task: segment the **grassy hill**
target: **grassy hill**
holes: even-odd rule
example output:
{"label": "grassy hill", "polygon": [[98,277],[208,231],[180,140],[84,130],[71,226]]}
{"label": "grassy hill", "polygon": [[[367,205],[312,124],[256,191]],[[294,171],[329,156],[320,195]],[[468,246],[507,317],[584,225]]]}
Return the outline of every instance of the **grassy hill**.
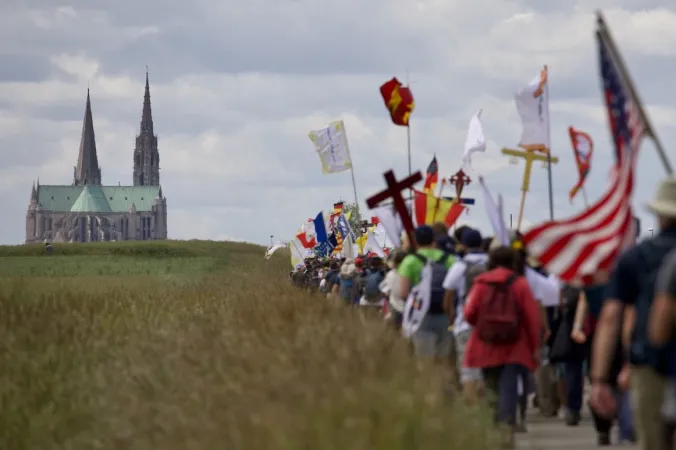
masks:
{"label": "grassy hill", "polygon": [[253,449],[389,450],[406,449],[493,449],[484,414],[466,409],[442,395],[443,373],[413,360],[405,341],[380,321],[292,287],[288,282],[288,254],[264,261],[264,248],[248,244],[199,241],[54,245],[54,255],[46,256],[41,245],[0,248],[0,449]]}

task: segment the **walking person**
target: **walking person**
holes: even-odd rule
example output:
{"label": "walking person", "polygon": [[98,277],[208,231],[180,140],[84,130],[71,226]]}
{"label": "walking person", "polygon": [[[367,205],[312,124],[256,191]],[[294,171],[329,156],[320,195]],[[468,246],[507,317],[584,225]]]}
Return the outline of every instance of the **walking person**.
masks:
{"label": "walking person", "polygon": [[467,404],[471,405],[475,404],[482,393],[483,388],[482,373],[481,368],[463,367],[464,356],[472,329],[464,317],[463,311],[468,293],[470,292],[476,277],[487,271],[488,254],[481,249],[483,241],[480,232],[467,227],[461,237],[461,243],[465,250],[464,255],[457,260],[449,270],[444,281],[445,297],[444,301],[449,320],[452,324],[452,330],[455,337],[457,364],[464,396]]}
{"label": "walking person", "polygon": [[668,363],[671,355],[663,347],[652,345],[648,338],[648,322],[655,295],[655,288],[659,270],[670,251],[676,248],[676,178],[670,176],[660,183],[655,200],[646,205],[656,216],[660,232],[655,236],[643,241],[622,253],[609,282],[602,311],[598,322],[593,345],[591,374],[592,378],[591,403],[597,413],[610,418],[616,413],[617,402],[609,379],[612,359],[618,338],[622,339],[624,349],[628,350],[630,367],[625,369],[623,377],[631,377],[631,386],[636,402],[636,427],[641,448],[645,450],[663,450],[668,448],[662,427],[661,407],[669,372]]}
{"label": "walking person", "polygon": [[511,247],[498,247],[490,251],[486,272],[477,277],[466,301],[464,312],[465,319],[473,328],[464,357],[464,367],[481,368],[486,387],[494,403],[497,421],[505,427],[504,448],[514,448],[515,444],[514,435],[517,419],[519,379],[524,379],[530,371],[534,371],[538,365],[542,325],[542,321],[538,304],[535,300],[525,278],[515,271],[516,255]]}

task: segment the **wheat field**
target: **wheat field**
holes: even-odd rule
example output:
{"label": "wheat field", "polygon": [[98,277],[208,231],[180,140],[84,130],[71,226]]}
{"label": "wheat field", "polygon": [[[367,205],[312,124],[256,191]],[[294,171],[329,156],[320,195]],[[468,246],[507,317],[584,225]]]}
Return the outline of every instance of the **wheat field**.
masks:
{"label": "wheat field", "polygon": [[44,255],[43,246],[0,247],[0,450],[85,449],[154,449],[349,450],[448,449],[479,450],[496,448],[485,411],[469,410],[443,392],[445,374],[440,368],[415,361],[406,342],[382,321],[291,286],[288,280],[288,254],[281,254],[265,262],[262,247],[248,244],[200,241],[169,241],[55,245],[53,256]]}

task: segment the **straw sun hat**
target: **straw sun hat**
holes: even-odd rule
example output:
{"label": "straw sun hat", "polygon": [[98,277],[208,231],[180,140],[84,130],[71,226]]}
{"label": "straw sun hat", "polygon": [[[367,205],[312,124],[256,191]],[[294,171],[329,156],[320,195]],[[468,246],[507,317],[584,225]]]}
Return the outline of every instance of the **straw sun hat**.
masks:
{"label": "straw sun hat", "polygon": [[654,200],[646,204],[647,209],[659,216],[669,218],[676,218],[676,177],[670,176],[659,183],[656,195]]}

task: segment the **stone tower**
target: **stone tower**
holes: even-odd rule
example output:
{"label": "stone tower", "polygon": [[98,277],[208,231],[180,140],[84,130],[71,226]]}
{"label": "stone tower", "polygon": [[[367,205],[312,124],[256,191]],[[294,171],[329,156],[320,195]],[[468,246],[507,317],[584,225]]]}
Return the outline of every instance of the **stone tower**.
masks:
{"label": "stone tower", "polygon": [[148,72],[146,72],[146,80],[142,116],[140,126],[140,132],[136,139],[136,143],[133,158],[133,186],[160,186],[159,163],[158,140],[154,133],[150,96],[149,81]]}
{"label": "stone tower", "polygon": [[79,186],[82,185],[101,185],[101,169],[98,163],[97,153],[91,106],[89,88],[87,91],[86,105],[78,157],[77,165],[74,169],[74,176],[73,185]]}

